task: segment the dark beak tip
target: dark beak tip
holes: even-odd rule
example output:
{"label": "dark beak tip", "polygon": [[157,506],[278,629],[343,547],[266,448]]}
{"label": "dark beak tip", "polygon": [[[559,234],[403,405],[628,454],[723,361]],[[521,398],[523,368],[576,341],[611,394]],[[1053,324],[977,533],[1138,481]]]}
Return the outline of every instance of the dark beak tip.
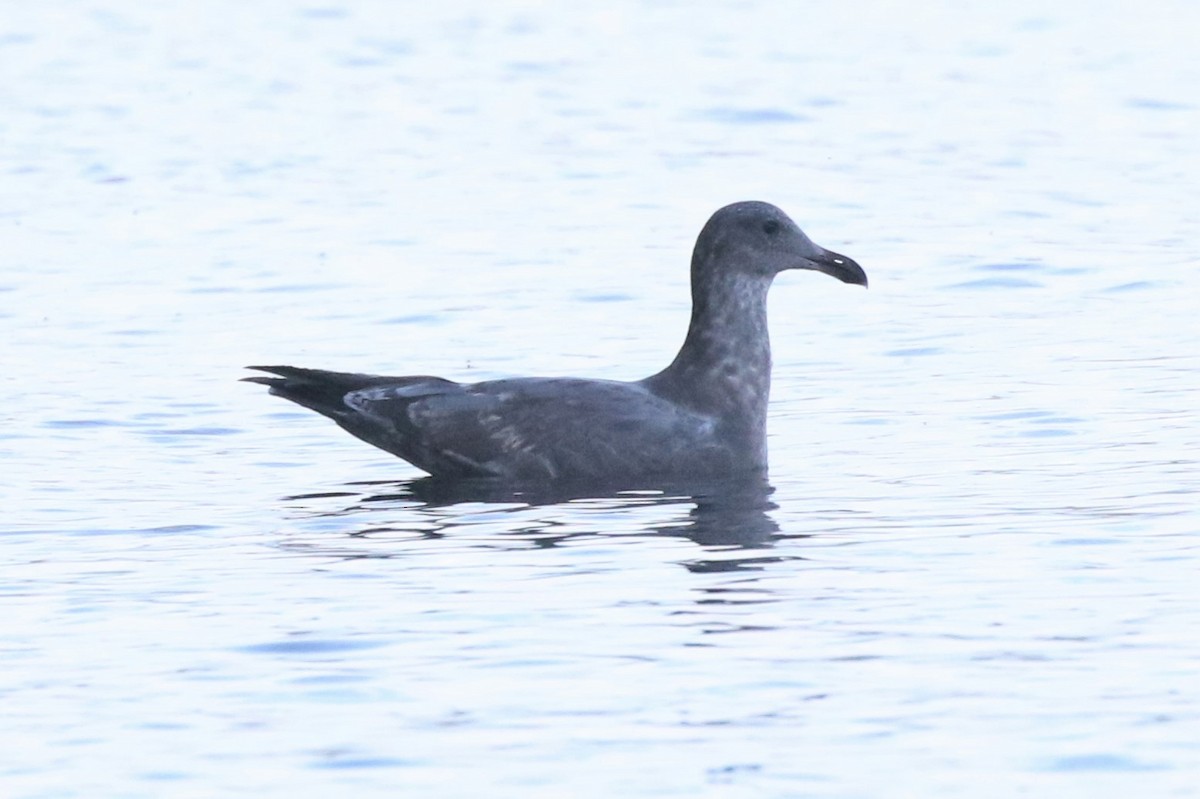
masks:
{"label": "dark beak tip", "polygon": [[854,285],[860,285],[867,289],[868,285],[868,278],[864,270],[855,262],[840,256],[835,262],[835,267],[830,271],[831,275],[846,283]]}
{"label": "dark beak tip", "polygon": [[824,250],[820,257],[809,259],[809,267],[825,273],[845,283],[856,285],[868,286],[868,279],[866,273],[858,263],[852,259],[832,251]]}

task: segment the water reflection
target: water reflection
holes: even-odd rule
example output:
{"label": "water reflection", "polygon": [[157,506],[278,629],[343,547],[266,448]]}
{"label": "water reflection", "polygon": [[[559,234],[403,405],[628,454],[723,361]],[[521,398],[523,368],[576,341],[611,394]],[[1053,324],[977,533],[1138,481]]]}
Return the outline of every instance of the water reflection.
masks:
{"label": "water reflection", "polygon": [[[658,484],[631,488],[561,485],[514,488],[490,481],[449,480],[427,477],[402,481],[375,481],[349,484],[350,491],[325,492],[287,497],[288,502],[303,502],[307,517],[314,520],[353,519],[356,523],[343,533],[353,538],[438,539],[461,534],[465,529],[492,534],[500,545],[519,541],[521,546],[554,547],[579,538],[645,535],[685,538],[706,549],[763,550],[784,536],[769,512],[779,507],[769,499],[774,490],[764,479],[682,484]],[[692,571],[706,572],[756,568],[785,558],[758,553],[753,556],[695,560],[683,564]],[[314,508],[311,503],[322,500],[339,500],[337,508]]]}

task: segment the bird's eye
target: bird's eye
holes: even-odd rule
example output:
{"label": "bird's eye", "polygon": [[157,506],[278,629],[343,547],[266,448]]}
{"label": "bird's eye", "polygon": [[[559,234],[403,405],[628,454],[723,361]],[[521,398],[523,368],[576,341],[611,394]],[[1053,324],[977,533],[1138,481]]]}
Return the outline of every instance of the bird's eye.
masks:
{"label": "bird's eye", "polygon": [[780,230],[780,225],[778,221],[774,220],[768,220],[763,223],[762,228],[765,233],[769,235],[774,235]]}

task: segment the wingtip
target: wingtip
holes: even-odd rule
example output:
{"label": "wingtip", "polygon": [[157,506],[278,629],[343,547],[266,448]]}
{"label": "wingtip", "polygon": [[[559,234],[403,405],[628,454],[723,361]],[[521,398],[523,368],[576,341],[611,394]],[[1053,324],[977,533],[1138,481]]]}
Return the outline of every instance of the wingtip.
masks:
{"label": "wingtip", "polygon": [[238,382],[245,382],[267,386],[273,390],[280,385],[286,380],[286,376],[282,370],[286,370],[289,367],[269,365],[254,365],[243,367],[247,369],[265,372],[276,376],[269,377],[257,375],[239,378]]}
{"label": "wingtip", "polygon": [[[295,377],[306,371],[295,367],[283,365],[252,365],[244,367],[246,369],[263,372],[277,376],[273,379]],[[256,376],[241,379],[253,382],[257,380],[264,380]]]}

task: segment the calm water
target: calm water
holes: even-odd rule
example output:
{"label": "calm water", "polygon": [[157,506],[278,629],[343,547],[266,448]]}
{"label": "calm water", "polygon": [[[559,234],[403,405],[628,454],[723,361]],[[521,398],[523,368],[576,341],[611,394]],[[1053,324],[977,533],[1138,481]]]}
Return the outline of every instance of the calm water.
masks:
{"label": "calm water", "polygon": [[[1200,794],[1200,345],[1197,193],[1200,170],[1199,8],[1189,2],[952,4],[679,3],[313,4],[211,2],[182,11],[132,2],[9,4],[0,23],[0,330],[5,358],[0,480],[4,503],[1,793],[12,797],[185,796],[1174,797]],[[810,274],[784,274],[771,296],[776,370],[771,426],[773,492],[506,497],[457,494],[238,378],[242,364],[262,362],[475,379],[525,374],[642,378],[670,360],[687,324],[687,258],[698,227],[721,204],[751,197],[781,204],[816,241],[860,260],[872,278],[868,293]]]}

